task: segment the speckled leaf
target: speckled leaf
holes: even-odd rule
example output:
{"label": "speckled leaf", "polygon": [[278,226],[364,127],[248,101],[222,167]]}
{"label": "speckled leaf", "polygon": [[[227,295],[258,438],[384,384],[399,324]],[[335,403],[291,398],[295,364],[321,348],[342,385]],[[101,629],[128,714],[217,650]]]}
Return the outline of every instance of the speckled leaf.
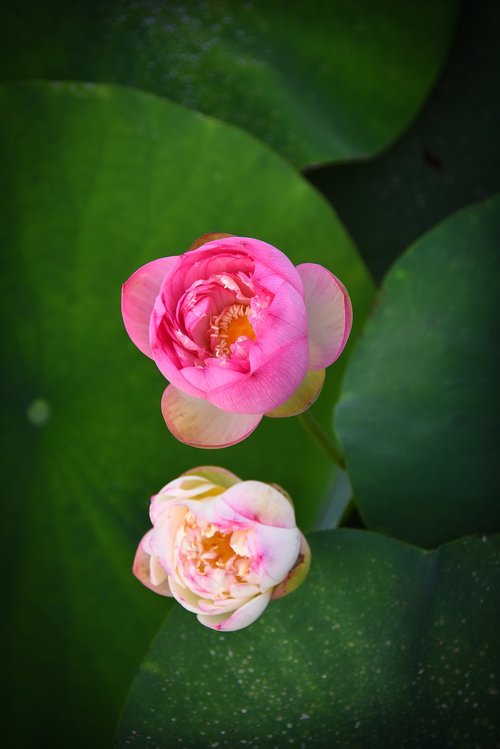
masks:
{"label": "speckled leaf", "polygon": [[434,546],[467,533],[500,531],[498,446],[500,442],[500,350],[498,345],[500,282],[500,196],[465,209],[423,237],[396,262],[385,279],[378,304],[351,359],[336,414],[336,421],[359,509],[367,526],[423,546]]}
{"label": "speckled leaf", "polygon": [[[145,261],[187,249],[195,237],[214,229],[264,238],[285,250],[298,262],[309,260],[325,263],[344,280],[352,294],[359,322],[371,301],[372,286],[354,248],[327,204],[288,164],[246,134],[152,96],[109,86],[37,83],[2,86],[0,136],[3,265],[2,270],[2,395],[3,475],[2,544],[7,580],[2,589],[5,690],[2,736],[9,746],[108,746],[125,689],[169,602],[140,587],[129,572],[136,545],[148,526],[148,497],[182,471],[207,462],[226,466],[245,478],[275,481],[291,491],[301,526],[310,527],[330,476],[328,463],[302,434],[296,420],[268,419],[244,445],[208,453],[181,445],[167,432],[159,408],[165,382],[152,362],[135,349],[125,333],[120,314],[120,284]],[[332,379],[322,402],[332,404]]]}
{"label": "speckled leaf", "polygon": [[500,537],[464,539],[430,553],[365,531],[338,530],[310,534],[313,564],[310,577],[297,592],[272,604],[255,624],[246,630],[223,635],[201,627],[193,615],[178,608],[167,617],[131,689],[119,731],[119,746],[197,749],[247,746],[262,749],[291,746],[309,749],[365,748],[376,749],[444,749],[493,749],[500,734],[498,699],[500,684],[500,655],[499,651],[500,603],[495,587],[500,571]]}
{"label": "speckled leaf", "polygon": [[364,156],[382,149],[404,129],[421,105],[445,57],[454,25],[458,0],[387,0],[375,3],[370,0],[290,1],[276,4],[258,0],[244,2],[185,0],[99,0],[48,1],[3,2],[0,20],[0,68],[3,78],[46,78],[91,80],[129,84],[172,98],[182,104],[239,125],[257,135],[299,165]]}

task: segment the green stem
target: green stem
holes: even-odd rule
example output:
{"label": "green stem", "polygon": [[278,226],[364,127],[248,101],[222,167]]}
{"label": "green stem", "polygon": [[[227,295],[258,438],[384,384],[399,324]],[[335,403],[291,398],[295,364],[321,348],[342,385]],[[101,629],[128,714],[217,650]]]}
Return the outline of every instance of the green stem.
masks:
{"label": "green stem", "polygon": [[306,432],[312,439],[323,451],[332,462],[345,470],[345,461],[340,449],[336,443],[326,432],[314,416],[309,409],[297,416],[297,418]]}

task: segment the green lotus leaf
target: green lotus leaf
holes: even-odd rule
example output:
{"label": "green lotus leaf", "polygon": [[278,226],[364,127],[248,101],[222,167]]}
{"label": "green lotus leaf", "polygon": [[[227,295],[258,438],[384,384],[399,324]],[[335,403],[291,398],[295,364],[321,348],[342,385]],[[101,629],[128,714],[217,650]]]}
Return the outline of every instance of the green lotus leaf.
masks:
{"label": "green lotus leaf", "polygon": [[222,635],[201,627],[194,615],[178,608],[167,617],[144,660],[127,700],[118,734],[118,746],[198,749],[204,747],[254,746],[263,749],[290,746],[332,749],[351,747],[394,749],[424,747],[439,749],[445,747],[491,749],[499,736],[498,694],[500,686],[498,631],[500,624],[500,603],[495,587],[500,569],[500,538],[466,538],[429,553],[373,533],[344,529],[311,534],[312,573],[299,590],[271,604],[259,620],[248,629]]}
{"label": "green lotus leaf", "polygon": [[468,533],[500,531],[500,506],[497,499],[500,470],[498,458],[500,411],[500,356],[498,344],[500,281],[500,197],[468,207],[426,234],[395,262],[385,278],[376,308],[351,359],[336,412],[336,423],[345,454],[358,507],[367,526],[423,546],[434,546]]}
{"label": "green lotus leaf", "polygon": [[[69,83],[21,83],[2,85],[0,131],[3,270],[0,295],[3,321],[2,362],[3,550],[7,580],[3,596],[5,661],[3,738],[11,746],[109,746],[120,705],[145,648],[170,602],[144,589],[132,577],[131,566],[136,546],[148,527],[148,497],[185,470],[198,465],[221,464],[244,478],[278,482],[292,494],[301,526],[311,526],[331,477],[328,463],[309,442],[295,420],[268,419],[244,445],[211,453],[182,446],[167,432],[159,409],[165,382],[153,363],[136,349],[126,335],[120,315],[120,286],[137,267],[153,258],[183,252],[198,235],[213,229],[262,238],[285,250],[296,263],[309,260],[325,264],[341,277],[351,292],[359,323],[370,305],[373,286],[353,246],[328,204],[283,160],[243,132],[149,95],[126,88]],[[332,369],[323,402],[331,405],[343,365],[341,360]]]}
{"label": "green lotus leaf", "polygon": [[342,0],[276,3],[254,0],[247,2],[180,0],[173,2],[122,0],[74,0],[70,3],[53,0],[41,4],[32,0],[24,3],[4,2],[0,19],[0,68],[4,79],[32,78],[73,79],[126,84],[145,89],[249,130],[298,165],[356,158],[380,151],[399,135],[420,108],[446,56],[457,12],[458,0],[420,0],[385,0],[379,4],[364,0],[353,3]]}

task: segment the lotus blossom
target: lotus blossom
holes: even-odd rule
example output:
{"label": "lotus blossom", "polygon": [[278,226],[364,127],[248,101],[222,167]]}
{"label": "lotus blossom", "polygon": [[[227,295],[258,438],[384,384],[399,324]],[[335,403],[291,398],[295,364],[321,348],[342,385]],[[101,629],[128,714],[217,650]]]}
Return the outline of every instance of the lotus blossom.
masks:
{"label": "lotus blossom", "polygon": [[184,254],[155,260],[139,268],[124,284],[122,294],[122,313],[127,332],[136,346],[154,361],[169,382],[162,399],[162,411],[166,424],[176,438],[192,446],[208,448],[225,447],[241,441],[253,432],[264,416],[292,416],[306,410],[320,393],[326,369],[342,353],[351,329],[352,313],[349,297],[342,283],[327,269],[312,262],[295,266],[280,250],[260,240],[221,234],[208,234],[201,238]]}
{"label": "lotus blossom", "polygon": [[207,627],[222,631],[238,630],[251,624],[260,616],[271,600],[283,596],[296,589],[306,577],[310,563],[310,550],[305,538],[296,526],[292,502],[283,489],[257,481],[243,481],[227,470],[215,467],[202,467],[190,471],[166,485],[151,501],[150,516],[153,527],[142,539],[134,559],[133,572],[144,585],[161,595],[172,596],[187,610],[196,613],[199,621]]}

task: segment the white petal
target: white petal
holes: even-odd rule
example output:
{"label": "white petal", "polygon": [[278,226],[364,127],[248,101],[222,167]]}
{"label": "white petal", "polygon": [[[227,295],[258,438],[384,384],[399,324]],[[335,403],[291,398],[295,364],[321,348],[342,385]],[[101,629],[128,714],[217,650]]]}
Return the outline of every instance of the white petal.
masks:
{"label": "white petal", "polygon": [[231,614],[214,616],[199,614],[197,618],[204,625],[210,628],[220,631],[235,631],[248,626],[254,622],[263,612],[269,603],[271,596],[271,592],[269,591],[250,600]]}
{"label": "white petal", "polygon": [[301,532],[297,529],[286,529],[267,526],[257,525],[253,536],[248,536],[254,547],[252,551],[252,559],[259,559],[257,571],[260,581],[260,589],[264,591],[282,582],[295,563],[299,553],[301,541]]}
{"label": "white petal", "polygon": [[255,523],[285,528],[295,528],[296,524],[293,506],[284,495],[272,486],[263,482],[255,481],[244,481],[229,488],[219,499],[219,504],[223,502],[232,510],[250,521],[251,525]]}

